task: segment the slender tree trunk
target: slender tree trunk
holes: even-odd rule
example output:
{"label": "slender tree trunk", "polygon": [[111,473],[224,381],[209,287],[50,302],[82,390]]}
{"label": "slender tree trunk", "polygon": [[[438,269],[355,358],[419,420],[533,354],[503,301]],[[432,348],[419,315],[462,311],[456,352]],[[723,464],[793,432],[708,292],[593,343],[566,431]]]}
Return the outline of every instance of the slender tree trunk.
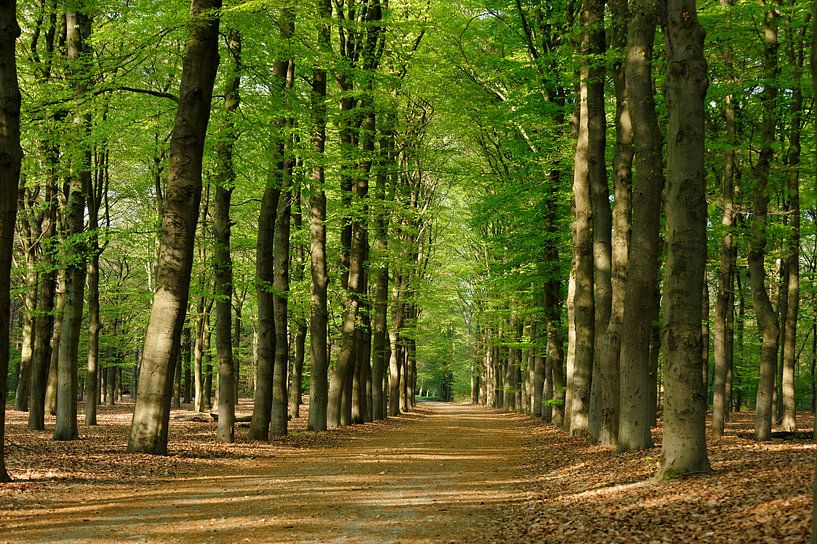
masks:
{"label": "slender tree trunk", "polygon": [[[329,362],[328,355],[327,328],[328,317],[327,308],[326,225],[326,209],[324,155],[326,139],[326,111],[327,75],[324,69],[316,67],[313,71],[312,94],[312,149],[315,154],[315,161],[310,178],[310,254],[311,272],[310,291],[311,295],[310,312],[310,348],[311,370],[308,428],[313,431],[322,431],[327,429],[328,375]],[[316,0],[320,20],[317,41],[319,50],[324,54],[331,52],[330,35],[331,31],[330,22],[332,11],[331,0]]]}
{"label": "slender tree trunk", "polygon": [[710,471],[706,447],[704,396],[700,374],[702,296],[707,244],[706,230],[707,216],[705,163],[704,158],[705,122],[704,101],[708,82],[706,61],[704,55],[704,32],[697,20],[695,0],[668,0],[664,32],[668,66],[666,88],[668,110],[667,215],[667,257],[664,281],[664,343],[665,349],[664,381],[666,394],[664,404],[664,433],[659,478],[670,478],[687,474]]}
{"label": "slender tree trunk", "polygon": [[[718,436],[722,435],[729,413],[727,382],[728,370],[732,364],[734,352],[734,280],[737,256],[737,248],[734,230],[737,216],[735,201],[735,179],[737,134],[736,111],[733,94],[725,96],[724,119],[729,148],[724,155],[724,165],[721,181],[721,206],[723,210],[721,223],[724,231],[721,241],[720,259],[718,279],[718,291],[715,298],[714,347],[715,368],[713,383],[713,402],[712,431]],[[733,66],[731,49],[727,49],[723,59],[731,80]],[[721,7],[731,7],[734,0],[720,0]]]}
{"label": "slender tree trunk", "polygon": [[0,154],[2,165],[0,169],[0,482],[11,481],[5,466],[4,450],[5,412],[9,358],[10,304],[10,272],[17,210],[16,205],[22,155],[20,143],[20,111],[21,99],[17,81],[15,42],[20,33],[16,18],[16,2],[11,0],[0,3],[0,93],[0,125],[3,129],[0,133]]}
{"label": "slender tree trunk", "polygon": [[783,409],[781,429],[790,432],[796,430],[796,371],[797,357],[796,350],[797,328],[800,300],[800,209],[799,188],[803,103],[803,91],[800,84],[804,62],[804,51],[805,25],[798,32],[793,26],[790,18],[787,23],[789,37],[787,45],[787,55],[794,72],[791,80],[796,82],[792,90],[790,144],[787,163],[789,168],[787,192],[791,234],[787,244],[786,260],[788,273],[786,277],[788,301],[784,325],[785,331],[783,349],[782,403]]}
{"label": "slender tree trunk", "polygon": [[50,357],[48,369],[48,374],[46,382],[45,412],[51,415],[56,415],[56,404],[58,379],[57,375],[58,349],[62,332],[62,326],[65,303],[65,274],[62,270],[58,276],[56,283],[55,318],[51,342]]}
{"label": "slender tree trunk", "polygon": [[156,291],[146,332],[136,402],[127,451],[157,454],[166,454],[172,379],[186,313],[193,258],[193,247],[202,189],[201,173],[204,142],[209,120],[212,93],[218,62],[218,32],[219,20],[216,12],[221,6],[221,0],[191,0],[191,35],[188,41],[179,94],[180,99],[171,139],[165,209],[162,219],[162,232],[157,270]]}
{"label": "slender tree trunk", "polygon": [[706,413],[708,406],[709,365],[709,339],[710,333],[709,328],[710,310],[708,282],[705,271],[703,280],[702,299],[701,330],[701,375],[704,398],[703,403],[704,413]]}
{"label": "slender tree trunk", "polygon": [[592,193],[595,180],[604,176],[604,114],[603,91],[600,97],[598,88],[602,83],[601,76],[602,72],[593,58],[604,39],[602,28],[604,0],[583,0],[581,11],[582,28],[581,39],[582,66],[579,93],[580,112],[578,137],[575,157],[573,186],[575,223],[574,237],[575,281],[574,307],[575,347],[575,357],[571,387],[570,432],[572,436],[588,436],[590,421],[591,384],[594,356],[595,327],[593,227]]}
{"label": "slender tree trunk", "polygon": [[228,77],[224,97],[224,111],[226,118],[224,135],[216,145],[218,165],[216,184],[214,227],[215,243],[214,255],[216,307],[216,344],[219,384],[217,441],[234,443],[235,403],[235,378],[232,327],[233,276],[231,250],[231,230],[230,209],[232,193],[235,186],[235,174],[233,162],[233,149],[237,138],[233,115],[239,105],[241,35],[236,29],[230,29],[227,34],[227,42],[230,61]]}
{"label": "slender tree trunk", "polygon": [[655,383],[650,377],[649,357],[653,310],[658,303],[656,295],[660,254],[660,226],[661,196],[664,184],[662,144],[663,140],[656,113],[652,81],[653,46],[658,15],[657,0],[642,0],[632,6],[628,35],[626,69],[626,84],[632,122],[635,151],[635,168],[638,173],[633,189],[633,226],[621,334],[620,377],[621,389],[618,451],[632,451],[651,447],[653,443],[650,431],[651,413],[654,409],[651,401]]}
{"label": "slender tree trunk", "polygon": [[[88,247],[81,234],[84,229],[85,208],[91,180],[90,149],[87,140],[71,157],[73,163],[69,181],[64,215],[65,235],[63,251],[72,257],[65,266],[65,304],[62,333],[60,339],[57,368],[58,374],[57,421],[53,437],[56,440],[73,440],[78,438],[77,423],[78,360],[79,339],[82,322],[86,273],[85,262]],[[86,58],[86,40],[90,34],[91,24],[86,14],[79,11],[67,11],[66,16],[66,34],[67,52],[74,78],[74,91],[80,105],[85,101],[87,89]],[[76,123],[81,127],[82,135],[87,137],[90,120],[86,113],[76,111]]]}
{"label": "slender tree trunk", "polygon": [[282,436],[287,434],[288,413],[287,375],[289,364],[288,309],[290,238],[290,222],[292,195],[292,155],[292,151],[288,144],[284,149],[281,192],[278,202],[277,215],[275,222],[273,280],[274,297],[273,302],[275,329],[275,361],[273,371],[272,407],[270,426],[270,433],[274,436]]}
{"label": "slender tree trunk", "polygon": [[773,414],[773,394],[778,351],[779,331],[778,317],[772,306],[766,287],[765,259],[767,239],[768,201],[767,191],[771,161],[774,153],[776,118],[776,101],[778,90],[774,83],[779,74],[777,24],[774,6],[769,5],[764,22],[765,33],[764,68],[767,82],[761,96],[763,111],[761,123],[761,151],[753,170],[755,185],[753,195],[753,211],[748,259],[749,277],[757,321],[762,337],[755,423],[755,435],[757,440],[770,440]]}
{"label": "slender tree trunk", "polygon": [[22,325],[22,337],[20,351],[20,360],[18,366],[18,378],[15,390],[14,410],[24,412],[29,410],[29,404],[34,346],[36,342],[35,316],[38,312],[37,304],[38,282],[38,275],[36,267],[36,256],[39,236],[37,232],[39,228],[35,223],[39,222],[34,213],[29,212],[26,208],[26,199],[23,195],[29,191],[22,191],[19,201],[20,209],[17,215],[21,217],[22,242],[25,264],[25,286],[23,308],[21,317]]}
{"label": "slender tree trunk", "polygon": [[[632,168],[634,153],[632,123],[626,81],[626,62],[617,61],[612,68],[616,95],[616,144],[613,168],[614,172],[614,197],[612,250],[611,315],[606,334],[607,344],[604,355],[603,374],[605,381],[610,386],[602,388],[602,422],[599,443],[610,445],[617,444],[618,436],[620,405],[620,368],[621,334],[623,324],[631,226],[632,196]],[[613,14],[612,29],[612,46],[626,55],[629,15],[628,2],[624,0],[612,0],[609,5]]]}
{"label": "slender tree trunk", "polygon": [[43,249],[41,256],[41,265],[44,269],[40,274],[38,285],[38,314],[35,318],[35,340],[32,361],[32,377],[28,425],[29,430],[44,430],[45,401],[51,355],[51,342],[54,326],[54,301],[56,285],[56,273],[53,269],[53,247],[56,236],[56,175],[54,163],[48,154],[49,160],[44,202],[45,209],[41,245]]}

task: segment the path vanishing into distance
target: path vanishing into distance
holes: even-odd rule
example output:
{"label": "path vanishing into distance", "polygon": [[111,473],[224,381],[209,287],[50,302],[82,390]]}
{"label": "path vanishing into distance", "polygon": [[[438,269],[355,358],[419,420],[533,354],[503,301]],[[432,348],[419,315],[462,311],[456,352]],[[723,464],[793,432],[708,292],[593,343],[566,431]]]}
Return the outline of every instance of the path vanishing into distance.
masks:
{"label": "path vanishing into distance", "polygon": [[290,451],[236,473],[217,473],[159,481],[142,489],[118,489],[112,482],[109,496],[96,494],[92,501],[76,501],[52,508],[42,515],[16,520],[8,517],[0,539],[15,542],[240,542],[473,542],[496,538],[497,520],[512,504],[526,500],[523,442],[527,428],[522,418],[481,407],[424,402],[417,418],[378,433],[351,433],[333,446]]}

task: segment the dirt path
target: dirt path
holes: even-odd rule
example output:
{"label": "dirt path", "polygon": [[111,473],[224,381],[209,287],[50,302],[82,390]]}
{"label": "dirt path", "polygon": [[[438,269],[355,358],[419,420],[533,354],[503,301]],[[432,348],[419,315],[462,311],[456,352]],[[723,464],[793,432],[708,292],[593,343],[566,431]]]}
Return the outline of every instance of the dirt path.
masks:
{"label": "dirt path", "polygon": [[497,519],[509,504],[524,501],[523,449],[519,447],[527,432],[519,418],[478,407],[425,403],[421,418],[381,433],[352,434],[335,447],[288,452],[270,461],[265,459],[245,472],[176,479],[124,489],[112,483],[108,494],[104,489],[87,501],[80,496],[32,516],[7,513],[0,539],[18,542],[342,542],[371,543],[396,542],[462,542],[485,541],[497,528]]}

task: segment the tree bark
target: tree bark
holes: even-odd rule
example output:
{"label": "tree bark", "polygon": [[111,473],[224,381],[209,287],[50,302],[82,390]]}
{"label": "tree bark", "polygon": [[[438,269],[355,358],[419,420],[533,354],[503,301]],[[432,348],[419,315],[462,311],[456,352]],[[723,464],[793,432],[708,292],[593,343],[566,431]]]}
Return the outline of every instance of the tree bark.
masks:
{"label": "tree bark", "polygon": [[706,61],[704,55],[704,32],[697,20],[695,0],[668,0],[666,21],[664,31],[667,60],[666,94],[668,107],[667,204],[667,256],[664,280],[664,381],[666,394],[664,404],[664,433],[659,478],[670,478],[687,474],[711,471],[706,448],[704,396],[700,371],[702,294],[707,248],[706,226],[707,220],[705,153],[704,101],[708,82]]}
{"label": "tree bark", "polygon": [[18,85],[15,52],[15,43],[20,31],[16,18],[16,2],[12,0],[0,1],[0,128],[0,211],[0,409],[0,473],[0,482],[10,481],[4,459],[5,412],[9,358],[10,306],[10,272],[17,210],[16,206],[22,156],[22,150],[20,144],[20,117],[21,97]]}
{"label": "tree bark", "polygon": [[796,430],[796,372],[797,356],[796,352],[797,324],[800,302],[800,207],[799,188],[803,105],[803,92],[801,84],[804,61],[804,42],[806,27],[796,29],[789,18],[786,25],[788,37],[786,50],[789,63],[793,70],[792,81],[796,82],[791,91],[791,127],[789,137],[787,199],[789,214],[790,237],[788,241],[785,257],[787,272],[786,278],[788,302],[784,325],[785,330],[782,359],[783,374],[782,379],[782,400],[783,408],[781,430],[791,432]]}
{"label": "tree bark", "polygon": [[[326,208],[324,156],[326,139],[326,113],[327,73],[322,67],[314,67],[313,71],[312,94],[312,149],[315,155],[315,161],[310,178],[310,261],[311,265],[310,292],[311,296],[310,309],[310,348],[311,370],[308,429],[314,431],[326,431],[326,423],[328,395],[328,366],[327,324],[328,320],[327,305],[326,226]],[[316,0],[320,21],[317,40],[319,51],[327,55],[331,50],[330,38],[331,34],[330,20],[332,13],[331,0]]]}
{"label": "tree bark", "polygon": [[[712,427],[714,434],[718,436],[723,435],[725,423],[728,419],[729,409],[727,386],[727,376],[734,357],[734,281],[737,257],[737,247],[734,230],[737,216],[735,201],[735,179],[737,134],[736,112],[733,95],[726,95],[724,103],[724,119],[726,131],[727,143],[730,147],[724,155],[724,166],[721,178],[721,206],[723,210],[721,223],[723,230],[721,243],[717,294],[715,298],[714,341],[714,360]],[[723,59],[731,81],[733,68],[731,50],[727,48]],[[729,7],[733,5],[733,0],[720,0],[721,7]]]}
{"label": "tree bark", "polygon": [[633,187],[632,232],[621,335],[620,376],[621,389],[618,451],[632,451],[652,447],[651,425],[651,389],[655,389],[655,381],[650,379],[649,360],[653,310],[659,302],[656,296],[660,250],[660,231],[661,197],[664,185],[662,144],[663,140],[656,113],[652,81],[653,46],[658,15],[658,1],[644,0],[633,5],[628,33],[626,69],[626,83],[632,121],[637,179]]}
{"label": "tree bark", "polygon": [[[620,404],[620,357],[628,265],[632,207],[632,167],[634,154],[633,141],[633,131],[626,80],[626,62],[618,61],[613,66],[613,77],[616,95],[616,144],[613,168],[614,174],[614,197],[612,250],[611,313],[606,335],[607,343],[603,364],[603,377],[610,386],[602,388],[602,422],[599,440],[601,444],[613,445],[618,443]],[[628,2],[624,0],[612,0],[609,5],[613,14],[611,45],[626,56],[629,15]]]}
{"label": "tree bark", "polygon": [[218,168],[215,182],[216,188],[214,225],[215,245],[214,254],[216,309],[216,344],[219,384],[217,441],[234,443],[235,403],[235,377],[232,330],[233,273],[231,251],[231,225],[230,212],[231,200],[236,178],[233,161],[233,151],[237,137],[233,116],[239,106],[240,97],[239,90],[240,81],[241,35],[236,29],[230,29],[227,34],[227,47],[231,58],[224,98],[225,125],[223,134],[216,145]]}
{"label": "tree bark", "polygon": [[186,313],[193,256],[193,247],[202,189],[201,173],[204,142],[209,121],[212,93],[218,62],[218,33],[219,19],[216,12],[221,6],[221,0],[192,0],[190,11],[191,19],[191,33],[187,46],[179,94],[179,102],[171,140],[165,208],[162,218],[162,234],[158,256],[156,290],[145,337],[137,395],[127,451],[166,455],[172,378]]}
{"label": "tree bark", "polygon": [[28,424],[29,430],[44,430],[45,406],[46,392],[51,355],[51,342],[54,326],[54,304],[56,284],[56,272],[53,268],[53,254],[56,235],[56,214],[58,204],[56,200],[56,161],[53,155],[46,153],[48,164],[44,203],[45,208],[41,245],[43,249],[41,256],[41,266],[45,269],[41,272],[38,284],[38,298],[37,305],[39,312],[35,319],[35,341],[32,360],[32,377]]}
{"label": "tree bark", "polygon": [[[65,235],[63,251],[66,256],[65,271],[65,304],[61,337],[58,352],[57,371],[58,375],[57,420],[53,438],[57,440],[73,440],[78,438],[77,421],[78,358],[79,340],[83,314],[86,273],[87,244],[83,237],[86,200],[90,187],[91,178],[90,151],[87,141],[74,151],[72,169],[69,178],[64,215]],[[85,71],[86,41],[90,34],[91,24],[86,14],[79,11],[66,11],[66,32],[67,54],[74,83],[74,91],[80,105],[84,102],[87,90],[87,75]],[[82,136],[87,138],[90,120],[85,112],[77,111],[75,122],[80,128]]]}
{"label": "tree bark", "polygon": [[604,110],[603,95],[598,88],[602,83],[601,76],[603,72],[593,58],[603,42],[603,0],[583,0],[581,11],[581,49],[582,61],[579,94],[580,109],[578,138],[575,156],[573,189],[575,226],[574,237],[575,278],[574,311],[575,330],[576,336],[570,412],[570,432],[572,436],[588,436],[590,428],[591,381],[594,362],[595,320],[594,282],[593,187],[597,179],[604,177]]}
{"label": "tree bark", "polygon": [[775,129],[777,121],[776,106],[778,91],[775,82],[779,74],[777,21],[773,6],[769,4],[764,21],[765,36],[764,57],[764,69],[767,83],[764,87],[761,97],[762,109],[760,155],[753,169],[755,185],[753,193],[753,211],[748,258],[749,277],[757,321],[762,337],[755,423],[755,436],[757,440],[770,440],[773,415],[773,394],[779,342],[779,322],[766,289],[765,257],[767,240],[768,200],[767,191],[771,161],[774,155]]}

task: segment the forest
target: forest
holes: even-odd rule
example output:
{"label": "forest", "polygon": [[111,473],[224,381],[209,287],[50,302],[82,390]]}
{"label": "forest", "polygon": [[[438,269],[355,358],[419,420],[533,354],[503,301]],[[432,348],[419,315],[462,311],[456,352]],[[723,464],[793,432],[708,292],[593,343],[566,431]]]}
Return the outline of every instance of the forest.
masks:
{"label": "forest", "polygon": [[[800,0],[218,0],[0,0],[0,406],[0,526],[19,542],[51,541],[62,530],[57,517],[93,522],[67,539],[103,542],[121,515],[152,520],[149,541],[193,541],[195,531],[213,531],[220,542],[248,534],[261,541],[375,541],[730,542],[738,530],[750,542],[812,542],[817,361],[817,3]],[[222,483],[221,511],[257,492],[282,511],[244,501],[245,514],[213,514],[173,533],[172,508],[213,499],[202,474]],[[319,510],[358,497],[321,527],[305,524],[302,508]],[[147,494],[136,504],[111,484],[119,479]],[[97,498],[87,511],[67,509],[78,493]],[[298,500],[316,473],[328,487]],[[149,507],[151,493],[169,502]],[[349,478],[329,486],[340,469]]]}

